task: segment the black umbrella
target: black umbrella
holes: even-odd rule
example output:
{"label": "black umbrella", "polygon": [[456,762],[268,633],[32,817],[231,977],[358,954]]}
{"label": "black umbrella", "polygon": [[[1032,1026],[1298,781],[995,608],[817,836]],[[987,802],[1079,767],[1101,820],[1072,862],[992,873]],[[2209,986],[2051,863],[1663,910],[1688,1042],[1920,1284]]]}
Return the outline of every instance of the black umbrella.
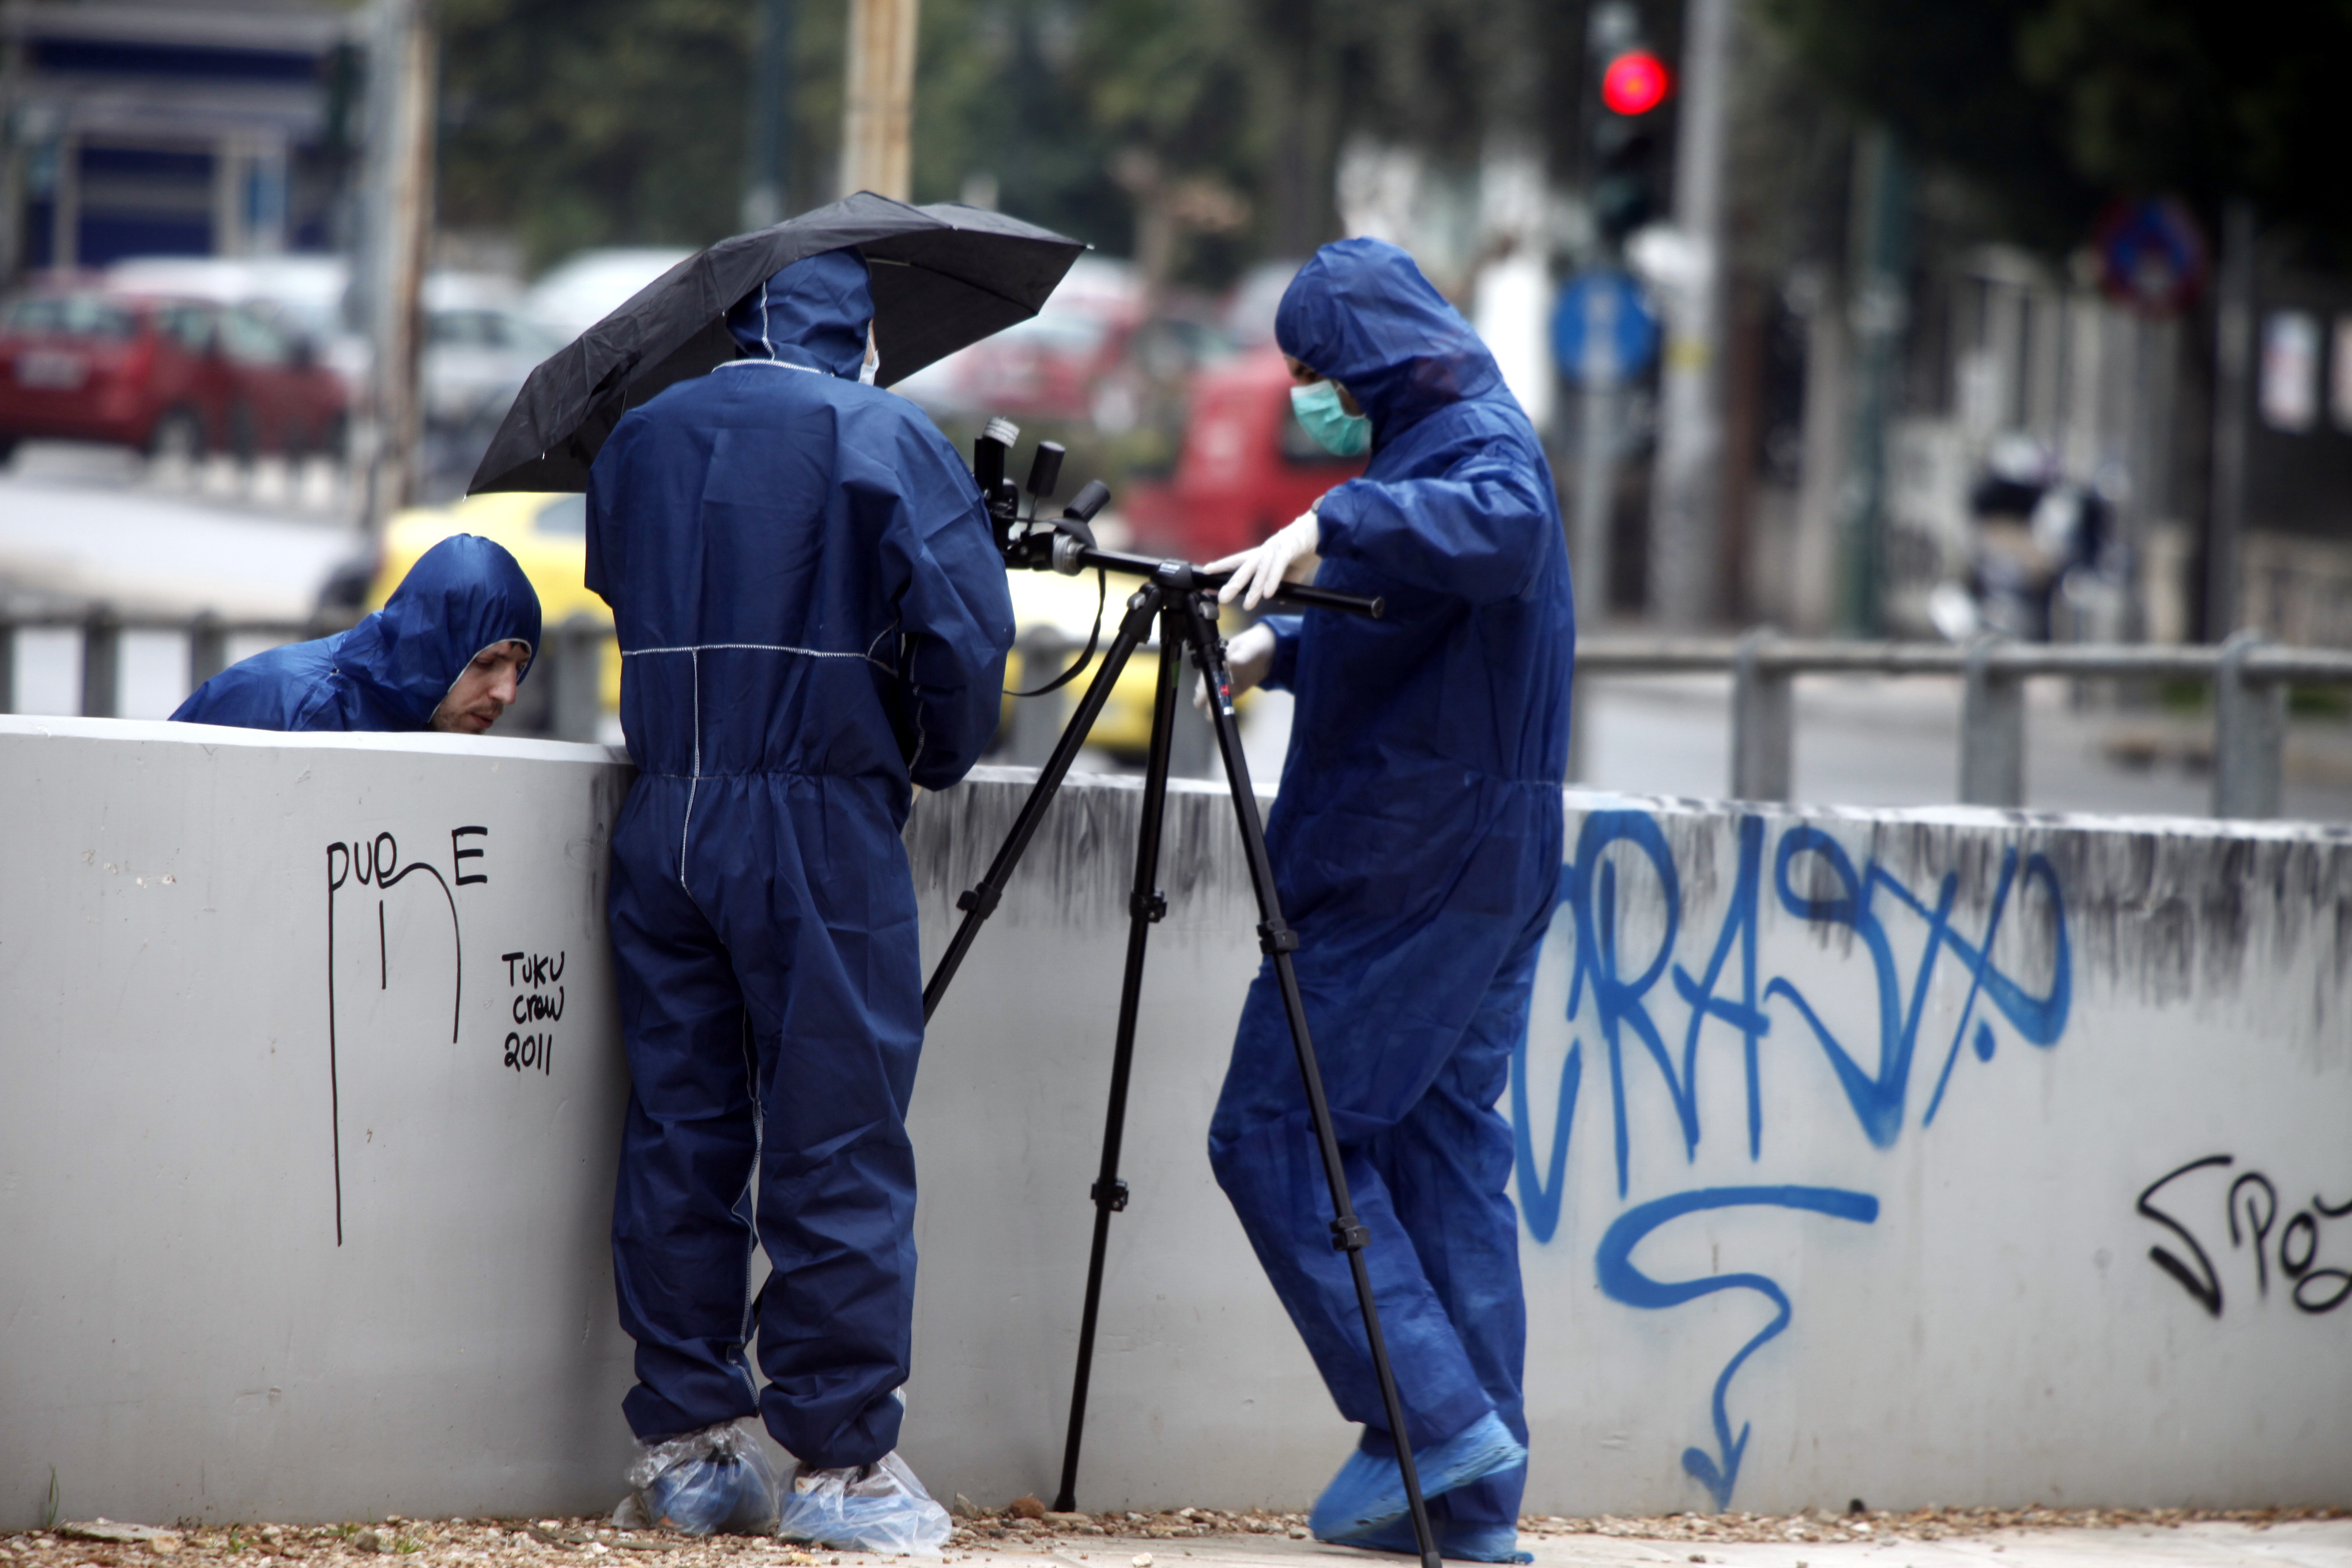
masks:
{"label": "black umbrella", "polygon": [[876,312],[874,328],[884,385],[898,381],[959,349],[1034,315],[1085,247],[1080,242],[993,212],[951,204],[915,206],[862,192],[776,226],[727,239],[677,265],[535,369],[525,382],[475,474],[468,494],[499,490],[583,491],[595,454],[623,415],[678,381],[695,377],[740,356],[723,319],[727,311],[786,265],[825,251],[855,247],[868,264]]}

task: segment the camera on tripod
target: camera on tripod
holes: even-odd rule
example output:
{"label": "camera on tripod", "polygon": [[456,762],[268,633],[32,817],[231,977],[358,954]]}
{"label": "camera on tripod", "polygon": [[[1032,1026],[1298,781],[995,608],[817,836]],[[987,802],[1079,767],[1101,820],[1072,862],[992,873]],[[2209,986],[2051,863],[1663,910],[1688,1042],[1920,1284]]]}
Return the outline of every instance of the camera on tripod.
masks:
{"label": "camera on tripod", "polygon": [[[1052,570],[1074,576],[1088,563],[1080,558],[1080,551],[1097,546],[1090,523],[1110,499],[1110,489],[1099,479],[1088,480],[1057,520],[1040,520],[1038,510],[1057,486],[1066,449],[1059,443],[1043,440],[1038,445],[1025,486],[1017,486],[1005,477],[1008,459],[1019,438],[1019,427],[1003,416],[991,417],[975,443],[973,471],[1008,569]],[[1031,503],[1028,516],[1022,516],[1020,505],[1024,489]]]}

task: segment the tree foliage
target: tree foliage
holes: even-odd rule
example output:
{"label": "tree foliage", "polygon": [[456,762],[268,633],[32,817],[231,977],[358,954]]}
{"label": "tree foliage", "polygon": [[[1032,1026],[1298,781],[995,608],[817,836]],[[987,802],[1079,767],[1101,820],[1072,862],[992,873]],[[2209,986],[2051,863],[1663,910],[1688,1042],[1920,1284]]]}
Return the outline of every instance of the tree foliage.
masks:
{"label": "tree foliage", "polygon": [[[1584,4],[1516,0],[922,0],[913,181],[918,201],[956,197],[974,175],[992,180],[1004,207],[1119,254],[1130,250],[1138,218],[1134,154],[1146,154],[1161,184],[1208,193],[1247,217],[1235,230],[1196,229],[1179,260],[1197,281],[1217,282],[1256,255],[1297,250],[1329,236],[1331,165],[1342,136],[1357,132],[1466,162],[1498,127],[1572,146]],[[705,243],[734,230],[740,207],[758,0],[440,0],[443,97],[440,205],[444,223],[515,232],[535,265],[595,243]],[[789,196],[795,210],[835,195],[845,0],[796,5]],[[1654,35],[1671,35],[1672,0],[1646,0]]]}
{"label": "tree foliage", "polygon": [[2211,216],[2231,196],[2251,197],[2266,216],[2340,254],[2352,247],[2352,183],[2340,174],[2339,77],[2352,56],[2352,0],[1769,0],[1765,9],[1816,80],[1862,116],[1885,122],[1919,155],[1964,174],[1992,198],[2013,237],[2056,251],[2084,240],[2099,208],[2117,197],[2178,193]]}

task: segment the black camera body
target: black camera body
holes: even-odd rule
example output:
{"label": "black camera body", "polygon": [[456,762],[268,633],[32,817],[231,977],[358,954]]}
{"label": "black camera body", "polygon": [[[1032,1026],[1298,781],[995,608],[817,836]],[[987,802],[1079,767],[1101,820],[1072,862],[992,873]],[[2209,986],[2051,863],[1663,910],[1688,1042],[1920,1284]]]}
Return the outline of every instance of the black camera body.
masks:
{"label": "black camera body", "polygon": [[[1066,450],[1058,442],[1039,442],[1025,486],[1017,486],[1005,477],[1007,462],[1019,437],[1018,426],[1000,416],[991,418],[975,442],[973,470],[998,545],[1008,569],[1053,570],[1073,575],[1082,569],[1079,550],[1096,547],[1089,523],[1109,500],[1111,492],[1100,480],[1089,480],[1056,520],[1040,519],[1037,509],[1057,486]],[[1022,515],[1021,502],[1024,489],[1031,503],[1028,516]]]}

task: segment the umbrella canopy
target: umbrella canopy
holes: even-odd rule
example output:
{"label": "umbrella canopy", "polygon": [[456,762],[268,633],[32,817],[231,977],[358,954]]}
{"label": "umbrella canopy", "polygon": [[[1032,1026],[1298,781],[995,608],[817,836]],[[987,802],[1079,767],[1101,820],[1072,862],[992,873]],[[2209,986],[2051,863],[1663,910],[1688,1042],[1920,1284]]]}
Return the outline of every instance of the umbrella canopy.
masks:
{"label": "umbrella canopy", "polygon": [[698,376],[739,356],[724,319],[728,310],[783,267],[825,251],[855,247],[869,266],[881,383],[887,385],[959,349],[1035,314],[1085,247],[1081,242],[993,212],[950,203],[916,206],[862,192],[775,226],[727,239],[677,265],[535,369],[525,382],[474,476],[468,494],[499,490],[583,491],[595,455],[623,415],[677,382]]}

